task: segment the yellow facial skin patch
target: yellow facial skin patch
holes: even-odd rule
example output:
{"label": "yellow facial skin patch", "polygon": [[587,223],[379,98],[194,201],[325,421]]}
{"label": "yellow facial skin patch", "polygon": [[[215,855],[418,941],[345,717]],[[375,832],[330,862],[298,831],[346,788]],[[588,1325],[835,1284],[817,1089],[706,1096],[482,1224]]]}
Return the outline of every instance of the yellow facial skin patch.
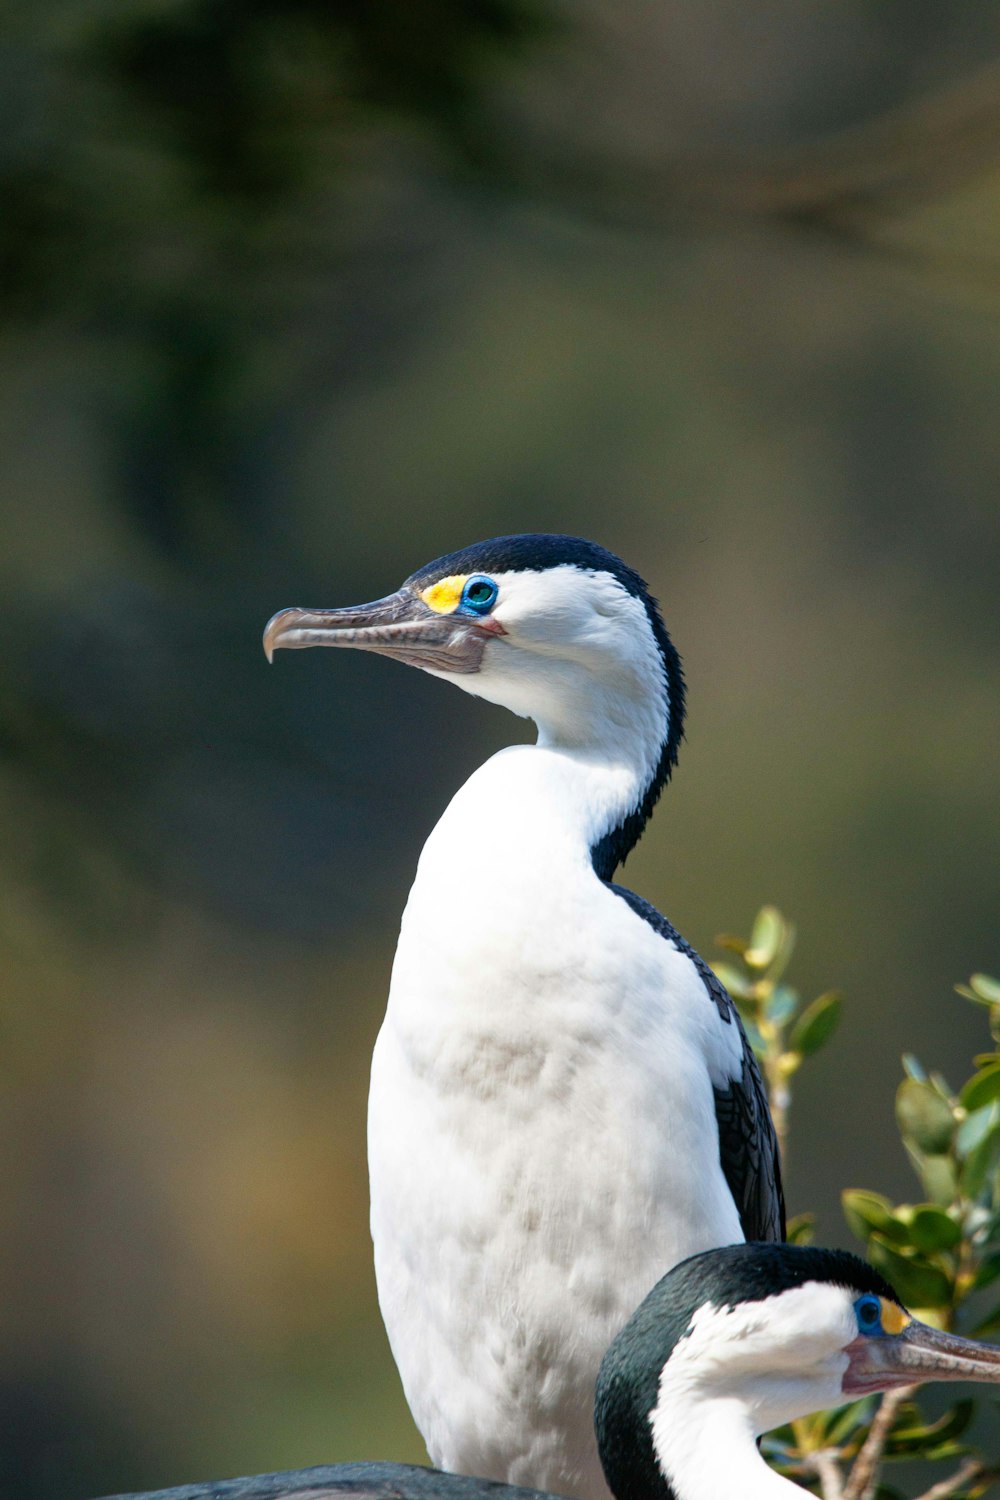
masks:
{"label": "yellow facial skin patch", "polygon": [[463,591],[469,575],[456,575],[443,578],[426,589],[420,591],[420,597],[433,611],[440,613],[453,613],[460,603]]}
{"label": "yellow facial skin patch", "polygon": [[911,1323],[911,1318],[899,1305],[885,1298],[880,1298],[881,1310],[881,1322],[884,1333],[888,1335],[895,1335],[900,1333]]}

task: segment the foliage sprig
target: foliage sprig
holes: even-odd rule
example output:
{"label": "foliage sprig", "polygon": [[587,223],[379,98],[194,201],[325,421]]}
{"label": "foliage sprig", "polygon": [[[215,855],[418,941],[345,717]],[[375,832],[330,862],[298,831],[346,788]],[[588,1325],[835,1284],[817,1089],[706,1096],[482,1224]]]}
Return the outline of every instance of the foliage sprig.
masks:
{"label": "foliage sprig", "polygon": [[[973,1072],[957,1090],[909,1053],[902,1058],[904,1076],[896,1093],[895,1114],[901,1140],[924,1195],[920,1202],[896,1204],[879,1192],[854,1187],[841,1195],[849,1229],[863,1242],[869,1259],[896,1288],[904,1302],[924,1321],[987,1339],[1000,1333],[1000,1021],[1000,981],[977,972],[956,993],[985,1010],[991,1046],[973,1059]],[[888,1393],[878,1404],[872,1396],[795,1422],[765,1438],[764,1451],[775,1468],[823,1500],[905,1500],[901,1491],[879,1480],[886,1461],[951,1462],[949,1474],[924,1491],[917,1500],[977,1500],[1000,1481],[1000,1456],[988,1460],[965,1440],[979,1410],[975,1398],[961,1398],[933,1422],[927,1419],[915,1400],[916,1386]],[[727,959],[712,966],[734,998],[765,1075],[779,1139],[786,1150],[793,1075],[831,1037],[840,1019],[841,999],[836,992],[825,993],[805,1008],[784,977],[796,941],[793,925],[772,905],[757,914],[749,940],[725,934],[717,941],[737,962]],[[811,1239],[813,1216],[801,1215],[789,1224],[789,1240]]]}
{"label": "foliage sprig", "polygon": [[825,992],[803,1009],[799,994],[783,978],[795,947],[796,928],[775,906],[766,905],[757,913],[749,939],[722,933],[715,941],[736,959],[713,964],[713,968],[734,999],[765,1076],[773,1118],[783,1157],[787,1154],[788,1117],[791,1101],[790,1081],[806,1059],[828,1043],[840,1020],[841,996],[837,991]]}

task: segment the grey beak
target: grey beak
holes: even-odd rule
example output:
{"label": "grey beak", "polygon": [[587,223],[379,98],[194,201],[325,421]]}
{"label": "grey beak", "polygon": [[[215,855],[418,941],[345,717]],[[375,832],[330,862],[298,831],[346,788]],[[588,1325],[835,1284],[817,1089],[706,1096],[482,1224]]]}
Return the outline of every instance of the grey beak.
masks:
{"label": "grey beak", "polygon": [[416,593],[405,587],[393,594],[368,604],[340,609],[319,609],[287,608],[274,615],[267,625],[263,637],[264,652],[270,662],[276,649],[302,649],[314,646],[347,647],[376,652],[431,671],[450,673],[473,673],[479,670],[485,645],[500,632],[495,622],[456,613],[439,613],[431,609]]}
{"label": "grey beak", "polygon": [[855,1395],[928,1381],[968,1381],[1000,1383],[1000,1347],[981,1344],[941,1331],[914,1320],[896,1335],[861,1336],[848,1347],[850,1363],[842,1385],[845,1393]]}

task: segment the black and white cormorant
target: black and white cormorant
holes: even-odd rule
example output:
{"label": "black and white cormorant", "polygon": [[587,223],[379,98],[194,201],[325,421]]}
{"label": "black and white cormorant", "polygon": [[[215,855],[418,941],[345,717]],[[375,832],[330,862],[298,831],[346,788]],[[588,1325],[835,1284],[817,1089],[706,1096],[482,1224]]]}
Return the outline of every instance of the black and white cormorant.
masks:
{"label": "black and white cormorant", "polygon": [[[600,1370],[592,1413],[609,1486],[618,1500],[792,1500],[804,1492],[766,1466],[755,1445],[759,1434],[816,1410],[839,1405],[847,1398],[924,1381],[973,1380],[1000,1384],[1000,1350],[943,1333],[909,1318],[890,1286],[868,1265],[848,1253],[776,1244],[741,1244],[695,1256],[666,1274],[608,1349]],[[412,1466],[374,1463],[336,1465],[179,1488],[108,1500],[415,1500],[552,1500],[535,1490]]]}
{"label": "black and white cormorant", "polygon": [[708,966],[649,903],[611,880],[642,832],[677,758],[685,711],[683,671],[655,601],[636,572],[598,545],[561,535],[521,535],[488,540],[424,566],[386,599],[347,609],[284,609],[267,624],[264,649],[340,646],[374,651],[424,669],[536,722],[537,743],[508,748],[488,760],[455,795],[424,847],[402,922],[387,1011],[373,1059],[369,1117],[371,1220],[380,1305],[410,1407],[436,1466],[594,1500],[608,1497],[589,1417],[593,1385],[603,1352],[665,1268],[711,1246],[784,1238],[778,1150],[760,1076],[734,1006]]}

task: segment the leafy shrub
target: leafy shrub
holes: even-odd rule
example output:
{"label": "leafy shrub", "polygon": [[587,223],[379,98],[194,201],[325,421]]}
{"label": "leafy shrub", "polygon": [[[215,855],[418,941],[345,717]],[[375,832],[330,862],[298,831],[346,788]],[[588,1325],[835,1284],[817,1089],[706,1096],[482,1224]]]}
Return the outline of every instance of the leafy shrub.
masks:
{"label": "leafy shrub", "polygon": [[[870,1259],[923,1321],[985,1339],[1000,1332],[1000,1039],[1000,981],[977,973],[956,993],[985,1010],[992,1048],[974,1058],[972,1075],[955,1091],[939,1073],[925,1070],[913,1055],[905,1055],[895,1111],[902,1142],[924,1194],[921,1202],[896,1204],[880,1192],[854,1187],[841,1195],[845,1217]],[[952,1470],[918,1500],[982,1496],[1000,1476],[1000,1460],[986,1458],[963,1441],[981,1402],[961,1398],[937,1421],[927,1422],[915,1398],[917,1387],[908,1387],[799,1420],[765,1438],[764,1449],[776,1469],[826,1500],[902,1500],[901,1492],[878,1481],[882,1463],[894,1460],[951,1461]],[[713,966],[732,994],[762,1066],[782,1147],[787,1149],[791,1080],[806,1059],[828,1043],[840,1019],[841,997],[832,991],[805,1005],[784,978],[794,948],[795,928],[775,907],[759,911],[749,940],[725,934],[717,940],[729,957]],[[805,1242],[812,1237],[813,1216],[801,1215],[789,1224],[789,1239]]]}

